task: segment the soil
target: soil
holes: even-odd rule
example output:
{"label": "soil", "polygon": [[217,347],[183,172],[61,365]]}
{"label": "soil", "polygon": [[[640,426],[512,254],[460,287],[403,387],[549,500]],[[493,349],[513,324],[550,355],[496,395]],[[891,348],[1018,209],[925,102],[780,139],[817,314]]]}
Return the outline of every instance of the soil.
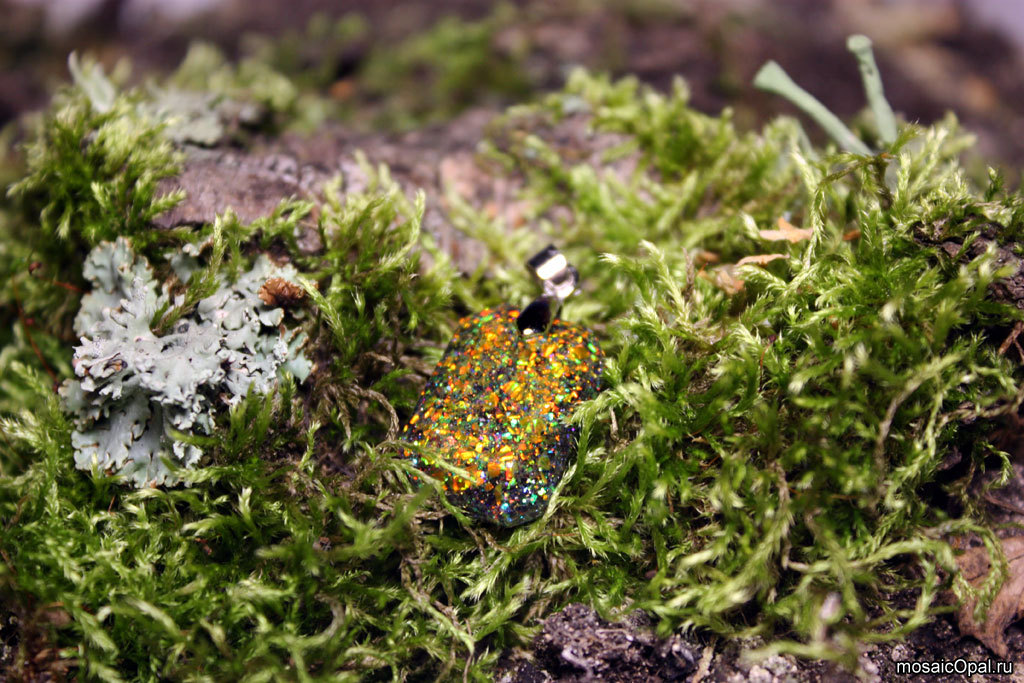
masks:
{"label": "soil", "polygon": [[[859,680],[878,681],[903,680],[915,683],[931,681],[946,683],[975,680],[964,675],[906,675],[897,670],[897,662],[967,661],[980,663],[1001,661],[974,639],[961,637],[951,617],[941,616],[900,643],[869,646],[860,658],[861,678],[833,663],[801,660],[786,654],[754,660],[748,656],[760,643],[731,641],[726,643],[695,634],[675,635],[665,640],[653,637],[650,622],[642,612],[635,612],[615,624],[600,619],[589,606],[575,604],[546,619],[531,652],[508,656],[499,666],[496,680],[506,683],[677,681],[728,683],[834,682],[855,683]],[[1015,662],[1015,673],[983,676],[985,681],[1019,682],[1024,679],[1021,664],[1024,659],[1024,629],[1012,627],[1009,636],[1013,649],[1010,661]]]}

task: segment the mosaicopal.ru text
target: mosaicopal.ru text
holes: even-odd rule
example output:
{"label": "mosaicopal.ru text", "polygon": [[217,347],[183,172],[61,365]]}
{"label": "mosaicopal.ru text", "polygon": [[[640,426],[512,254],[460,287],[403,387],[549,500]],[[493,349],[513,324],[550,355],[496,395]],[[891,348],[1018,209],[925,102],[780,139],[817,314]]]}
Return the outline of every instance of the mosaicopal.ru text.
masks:
{"label": "mosaicopal.ru text", "polygon": [[959,658],[951,660],[919,661],[895,661],[896,674],[908,675],[923,674],[929,675],[944,674],[958,674],[970,677],[977,674],[984,675],[1009,675],[1013,673],[1014,663],[1010,661],[992,660],[983,660],[977,661]]}

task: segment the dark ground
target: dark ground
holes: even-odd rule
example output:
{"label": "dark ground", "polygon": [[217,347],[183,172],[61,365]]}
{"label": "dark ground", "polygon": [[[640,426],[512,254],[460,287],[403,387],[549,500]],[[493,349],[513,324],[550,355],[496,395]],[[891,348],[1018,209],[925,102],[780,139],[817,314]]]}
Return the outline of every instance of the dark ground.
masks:
{"label": "dark ground", "polygon": [[[543,2],[522,2],[518,21],[498,34],[497,41],[527,38],[531,49],[525,64],[533,89],[557,88],[568,65],[580,64],[632,75],[663,88],[678,74],[688,81],[696,108],[712,113],[731,105],[741,126],[753,126],[779,113],[794,113],[787,103],[751,89],[752,75],[766,59],[774,59],[842,118],[854,116],[864,105],[855,64],[845,49],[845,35],[857,31],[873,35],[890,102],[908,119],[930,121],[952,108],[979,137],[978,157],[1001,165],[1012,179],[1024,157],[1024,90],[1022,54],[1008,39],[975,23],[953,3],[834,2],[798,0],[768,4],[737,0],[687,3],[687,8],[627,7],[627,3]],[[245,220],[266,213],[283,195],[315,193],[321,181],[341,170],[351,188],[364,181],[352,153],[363,149],[372,162],[386,162],[404,187],[423,187],[436,202],[445,183],[461,184],[476,204],[514,212],[514,185],[491,176],[474,162],[473,152],[487,122],[507,101],[471,101],[456,121],[400,134],[334,123],[311,138],[292,135],[254,142],[249,150],[222,148],[192,155],[178,183],[191,191],[188,200],[163,219],[170,225],[210,221],[216,208],[231,203]],[[316,1],[228,0],[201,21],[127,26],[120,18],[130,2],[108,1],[80,27],[65,36],[46,35],[42,13],[18,3],[0,0],[0,101],[0,125],[47,102],[51,85],[64,78],[67,51],[92,51],[108,64],[129,55],[138,75],[167,71],[179,62],[192,38],[212,40],[234,56],[242,52],[246,32],[279,33],[289,28],[302,29],[312,13],[337,4]],[[507,653],[498,679],[506,682],[695,680],[714,681],[824,681],[857,679],[835,666],[778,656],[755,664],[743,656],[759,644],[722,643],[699,633],[655,639],[645,616],[636,613],[615,624],[600,621],[589,608],[577,605],[547,619],[530,652]],[[336,82],[350,80],[374,47],[413,34],[445,11],[472,19],[489,15],[493,4],[474,0],[449,0],[420,3],[350,0],[344,9],[363,13],[369,19],[370,34],[335,60]],[[898,644],[869,645],[861,659],[862,675],[873,680],[896,680],[895,662],[996,658],[982,643],[960,634],[954,615],[944,615]],[[1016,480],[989,503],[999,522],[1024,521],[1024,469],[1018,464]],[[427,225],[462,265],[474,263],[474,253],[448,225],[439,202],[428,209]],[[1006,635],[1017,670],[1012,677],[985,677],[989,680],[1024,681],[1024,630],[1018,622]],[[969,680],[962,676],[920,677],[905,680]],[[570,144],[577,144],[571,124],[562,133]]]}

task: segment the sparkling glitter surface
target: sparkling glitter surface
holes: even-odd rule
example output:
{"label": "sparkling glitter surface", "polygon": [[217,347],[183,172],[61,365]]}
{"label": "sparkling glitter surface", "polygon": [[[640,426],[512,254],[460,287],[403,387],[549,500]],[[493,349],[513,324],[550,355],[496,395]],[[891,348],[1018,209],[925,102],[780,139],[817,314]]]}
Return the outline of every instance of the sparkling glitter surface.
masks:
{"label": "sparkling glitter surface", "polygon": [[[548,332],[522,336],[515,324],[519,311],[503,306],[463,319],[429,381],[403,434],[403,440],[425,447],[426,454],[403,452],[417,468],[442,482],[450,501],[477,519],[511,527],[539,517],[568,464],[574,445],[574,428],[565,423],[577,403],[598,393],[603,357],[593,335],[587,329],[555,319]],[[438,465],[438,458],[466,472],[467,478]]]}

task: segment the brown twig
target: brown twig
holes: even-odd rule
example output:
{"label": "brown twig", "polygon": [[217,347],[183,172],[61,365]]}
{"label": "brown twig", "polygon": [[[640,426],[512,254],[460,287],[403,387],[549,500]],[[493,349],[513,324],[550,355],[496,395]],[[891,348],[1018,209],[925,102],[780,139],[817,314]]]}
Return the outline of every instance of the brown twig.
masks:
{"label": "brown twig", "polygon": [[990,493],[985,493],[983,497],[989,503],[1020,515],[1024,515],[1024,508],[1010,502],[1001,500],[997,498]]}
{"label": "brown twig", "polygon": [[15,514],[7,524],[5,529],[10,530],[18,521],[22,514],[24,505],[30,496],[27,494],[18,501]]}
{"label": "brown twig", "polygon": [[35,342],[30,330],[30,321],[27,320],[20,302],[20,297],[17,286],[16,279],[11,280],[12,291],[18,318],[22,325],[25,333],[26,338],[30,345],[42,364],[44,369],[48,373],[55,386],[59,381],[56,374],[47,362],[41,351]]}
{"label": "brown twig", "polygon": [[6,550],[0,548],[0,554],[10,570],[13,575],[17,576],[17,571]]}
{"label": "brown twig", "polygon": [[[52,284],[78,294],[85,294],[84,290],[72,284],[60,281],[55,278],[52,278],[48,281]],[[34,261],[29,266],[28,270],[29,274],[35,276],[37,271],[43,267],[42,263],[38,261]]]}
{"label": "brown twig", "polygon": [[1018,336],[1024,331],[1024,321],[1017,321],[1012,329],[1006,338],[999,347],[998,352],[1001,355],[1005,354],[1011,345],[1015,345],[1021,355],[1022,360],[1024,360],[1024,352],[1017,341]]}

